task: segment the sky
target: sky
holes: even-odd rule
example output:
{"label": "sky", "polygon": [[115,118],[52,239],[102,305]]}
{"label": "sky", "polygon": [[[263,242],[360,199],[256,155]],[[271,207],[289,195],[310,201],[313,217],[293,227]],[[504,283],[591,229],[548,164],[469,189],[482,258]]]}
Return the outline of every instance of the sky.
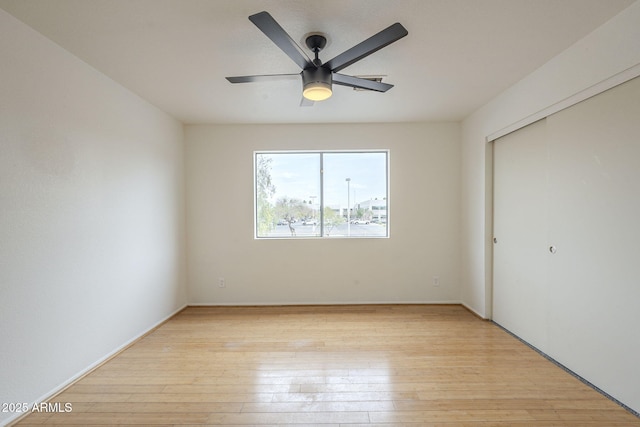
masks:
{"label": "sky", "polygon": [[[324,204],[333,208],[346,207],[349,193],[349,201],[352,206],[356,203],[375,198],[381,199],[387,196],[386,172],[388,151],[380,152],[326,152],[322,155],[324,170]],[[273,159],[271,172],[272,182],[276,189],[272,202],[282,197],[295,198],[307,201],[311,200],[316,210],[320,201],[320,154],[316,152],[291,152],[289,153],[257,153]],[[350,182],[345,181],[350,177]]]}

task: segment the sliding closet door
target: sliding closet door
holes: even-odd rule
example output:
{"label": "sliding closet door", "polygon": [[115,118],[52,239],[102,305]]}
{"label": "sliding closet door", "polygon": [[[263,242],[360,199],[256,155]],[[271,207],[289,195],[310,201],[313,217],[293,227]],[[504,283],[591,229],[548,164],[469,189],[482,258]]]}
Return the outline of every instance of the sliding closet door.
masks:
{"label": "sliding closet door", "polygon": [[639,77],[497,140],[494,147],[494,233],[497,241],[494,245],[494,320],[633,409],[640,412],[640,81]]}
{"label": "sliding closet door", "polygon": [[548,155],[546,131],[546,120],[541,120],[495,141],[494,146],[494,257],[493,320],[524,339],[542,346],[546,341],[546,289],[548,280],[547,273],[547,207]]}
{"label": "sliding closet door", "polygon": [[558,250],[549,263],[549,325],[549,354],[559,361],[624,402],[640,410],[640,78],[636,78],[548,118],[550,165],[549,207],[553,209],[550,215],[549,234]]}

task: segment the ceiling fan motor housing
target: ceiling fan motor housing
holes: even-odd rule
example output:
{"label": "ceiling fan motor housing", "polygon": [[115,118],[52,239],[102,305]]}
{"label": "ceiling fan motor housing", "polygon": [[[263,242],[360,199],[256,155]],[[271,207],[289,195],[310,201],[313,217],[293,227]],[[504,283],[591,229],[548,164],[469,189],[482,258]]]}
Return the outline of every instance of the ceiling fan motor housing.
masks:
{"label": "ceiling fan motor housing", "polygon": [[318,101],[328,98],[331,94],[332,80],[332,71],[324,67],[310,67],[302,70],[303,93],[304,97],[311,100]]}

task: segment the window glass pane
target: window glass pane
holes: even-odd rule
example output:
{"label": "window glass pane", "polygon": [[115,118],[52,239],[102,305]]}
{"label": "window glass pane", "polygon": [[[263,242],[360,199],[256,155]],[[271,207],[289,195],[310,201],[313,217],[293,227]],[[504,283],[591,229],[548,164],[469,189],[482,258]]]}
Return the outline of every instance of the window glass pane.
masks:
{"label": "window glass pane", "polygon": [[362,152],[255,152],[255,189],[256,223],[255,234],[257,238],[343,237],[388,237],[388,151],[369,151]]}
{"label": "window glass pane", "polygon": [[363,152],[343,153],[323,153],[323,196],[325,217],[324,236],[335,237],[383,237],[387,235],[387,152]]}
{"label": "window glass pane", "polygon": [[286,238],[320,236],[319,215],[320,193],[320,153],[293,153],[256,153],[256,237],[282,237]]}

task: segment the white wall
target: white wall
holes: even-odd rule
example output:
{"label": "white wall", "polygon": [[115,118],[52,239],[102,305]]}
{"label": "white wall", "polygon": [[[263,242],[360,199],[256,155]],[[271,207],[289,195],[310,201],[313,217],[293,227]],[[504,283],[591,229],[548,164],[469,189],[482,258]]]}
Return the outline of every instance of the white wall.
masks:
{"label": "white wall", "polygon": [[487,141],[487,137],[515,123],[562,102],[575,95],[590,89],[619,74],[635,73],[640,62],[640,1],[637,1],[618,15],[481,108],[462,122],[462,176],[461,180],[462,196],[461,200],[462,214],[461,230],[462,236],[462,262],[461,293],[463,303],[482,316],[491,317],[491,225],[492,221],[491,204],[491,152]]}
{"label": "white wall", "polygon": [[[443,124],[237,125],[186,126],[187,178],[188,268],[190,304],[362,303],[374,302],[459,302],[459,152],[459,124]],[[253,151],[269,149],[361,149],[365,148],[390,148],[390,239],[262,240],[253,239]],[[217,288],[218,277],[226,278],[226,288]],[[434,274],[440,277],[440,287],[434,287],[432,281]]]}
{"label": "white wall", "polygon": [[[182,125],[0,10],[0,229],[0,402],[33,402],[39,400],[186,304],[184,245],[184,189]],[[16,414],[0,413],[0,425]]]}

